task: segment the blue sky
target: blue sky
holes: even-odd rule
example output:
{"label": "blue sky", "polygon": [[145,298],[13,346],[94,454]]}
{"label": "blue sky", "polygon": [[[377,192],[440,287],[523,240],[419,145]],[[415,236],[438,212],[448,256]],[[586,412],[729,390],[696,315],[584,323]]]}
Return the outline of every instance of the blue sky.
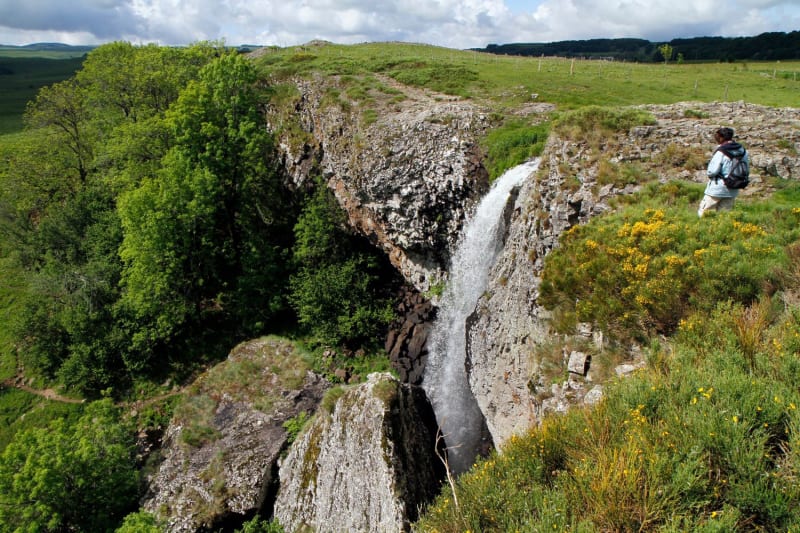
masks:
{"label": "blue sky", "polygon": [[288,46],[319,39],[342,43],[394,40],[425,43],[455,48],[482,47],[490,43],[539,42],[573,39],[635,37],[658,42],[680,37],[713,36],[750,36],[770,31],[788,32],[800,29],[800,0],[678,0],[647,2],[641,0],[234,0],[0,0],[0,44],[19,44],[48,41],[76,44],[97,44],[117,40],[139,43],[185,44],[201,40],[223,40],[230,45],[253,44]]}

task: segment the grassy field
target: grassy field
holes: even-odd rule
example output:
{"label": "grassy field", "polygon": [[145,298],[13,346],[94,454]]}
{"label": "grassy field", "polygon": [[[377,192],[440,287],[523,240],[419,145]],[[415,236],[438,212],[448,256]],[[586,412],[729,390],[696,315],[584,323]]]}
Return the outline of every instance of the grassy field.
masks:
{"label": "grassy field", "polygon": [[0,134],[18,131],[22,128],[22,118],[27,102],[33,99],[40,88],[66,79],[73,75],[83,62],[83,55],[76,57],[67,53],[60,54],[53,52],[47,53],[48,57],[41,57],[46,52],[22,52],[18,50],[4,50],[0,47]]}
{"label": "grassy field", "polygon": [[553,103],[567,109],[590,105],[666,104],[682,101],[743,101],[770,106],[783,107],[800,105],[800,62],[644,64],[605,61],[501,56],[422,45],[394,43],[374,43],[348,46],[330,44],[279,49],[263,49],[255,54],[257,63],[274,79],[314,72],[345,76],[366,76],[370,74],[383,74],[407,84],[491,103],[499,110],[515,107],[532,101]]}

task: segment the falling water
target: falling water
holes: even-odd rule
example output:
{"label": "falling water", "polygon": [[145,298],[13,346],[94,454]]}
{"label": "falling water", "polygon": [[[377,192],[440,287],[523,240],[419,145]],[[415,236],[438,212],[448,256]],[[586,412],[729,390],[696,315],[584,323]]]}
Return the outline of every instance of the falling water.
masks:
{"label": "falling water", "polygon": [[428,342],[429,354],[424,377],[423,386],[432,402],[436,417],[447,444],[449,466],[453,472],[461,473],[469,469],[479,452],[486,422],[470,389],[465,368],[466,340],[466,321],[488,284],[488,274],[502,246],[504,227],[503,213],[512,189],[533,173],[538,166],[538,159],[510,169],[495,181],[490,191],[481,201],[473,217],[466,225],[452,260],[449,281],[441,299],[437,318]]}

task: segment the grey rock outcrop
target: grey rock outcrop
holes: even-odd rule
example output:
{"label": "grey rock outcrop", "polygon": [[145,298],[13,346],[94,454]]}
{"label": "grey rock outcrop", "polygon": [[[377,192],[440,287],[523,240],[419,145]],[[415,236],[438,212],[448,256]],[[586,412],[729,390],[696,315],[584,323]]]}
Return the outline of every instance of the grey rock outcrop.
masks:
{"label": "grey rock outcrop", "polygon": [[549,326],[550,313],[537,302],[545,256],[557,245],[560,235],[570,228],[608,210],[610,198],[638,191],[639,184],[598,183],[600,160],[611,164],[634,163],[664,181],[678,178],[705,183],[705,165],[713,147],[712,131],[723,125],[733,126],[739,139],[751,153],[753,183],[740,198],[768,192],[767,176],[800,179],[799,137],[800,110],[769,108],[741,103],[684,103],[667,106],[644,106],[658,119],[655,125],[638,127],[601,141],[601,145],[592,147],[586,142],[570,141],[552,136],[545,151],[538,175],[524,183],[516,203],[505,247],[490,274],[490,286],[478,303],[468,331],[468,357],[470,384],[496,445],[534,424],[549,410],[563,410],[565,405],[583,402],[588,391],[593,391],[588,401],[595,402],[599,388],[574,377],[562,385],[543,382],[542,362],[536,352],[554,338]]}
{"label": "grey rock outcrop", "polygon": [[162,441],[161,462],[148,480],[148,491],[142,507],[165,521],[169,532],[183,532],[212,529],[222,523],[234,523],[261,510],[269,491],[276,485],[277,459],[287,443],[287,433],[282,423],[302,412],[314,412],[328,386],[327,382],[309,370],[289,342],[272,339],[259,339],[236,346],[227,361],[216,366],[198,380],[178,407]]}
{"label": "grey rock outcrop", "polygon": [[[348,215],[350,225],[382,249],[408,282],[424,293],[440,281],[447,269],[450,253],[467,212],[488,187],[488,177],[476,139],[490,124],[487,114],[469,102],[400,85],[388,78],[380,80],[396,92],[371,91],[370,111],[378,110],[374,121],[364,120],[359,102],[346,99],[343,83],[334,76],[296,82],[298,92],[292,120],[298,121],[304,134],[288,133],[281,129],[281,118],[274,115],[270,122],[279,137],[286,170],[298,187],[304,183],[313,169],[318,169]],[[340,95],[337,103],[331,103],[331,90]],[[397,91],[405,96],[397,99]]]}
{"label": "grey rock outcrop", "polygon": [[437,494],[443,475],[443,467],[436,456],[435,422],[431,408],[421,389],[400,383],[388,374],[371,374],[366,382],[345,391],[336,403],[331,413],[321,412],[304,433],[293,445],[280,466],[280,485],[275,506],[275,517],[287,532],[310,530],[332,532],[373,532],[388,533],[408,530],[421,505]]}
{"label": "grey rock outcrop", "polygon": [[406,287],[401,292],[396,311],[398,317],[389,327],[389,331],[384,344],[385,348],[393,367],[398,374],[401,382],[416,385],[421,384],[428,354],[427,342],[435,316],[436,310],[431,301],[426,299],[423,295]]}

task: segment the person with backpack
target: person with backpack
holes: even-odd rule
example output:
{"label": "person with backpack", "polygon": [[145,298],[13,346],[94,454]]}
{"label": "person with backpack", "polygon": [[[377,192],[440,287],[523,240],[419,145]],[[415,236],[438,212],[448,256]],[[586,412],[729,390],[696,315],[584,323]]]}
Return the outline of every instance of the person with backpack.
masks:
{"label": "person with backpack", "polygon": [[749,155],[742,145],[733,140],[734,130],[728,127],[721,127],[714,134],[715,140],[718,144],[708,165],[707,172],[709,180],[705,190],[703,198],[698,209],[698,216],[702,217],[707,210],[731,210],[739,191],[749,183]]}

